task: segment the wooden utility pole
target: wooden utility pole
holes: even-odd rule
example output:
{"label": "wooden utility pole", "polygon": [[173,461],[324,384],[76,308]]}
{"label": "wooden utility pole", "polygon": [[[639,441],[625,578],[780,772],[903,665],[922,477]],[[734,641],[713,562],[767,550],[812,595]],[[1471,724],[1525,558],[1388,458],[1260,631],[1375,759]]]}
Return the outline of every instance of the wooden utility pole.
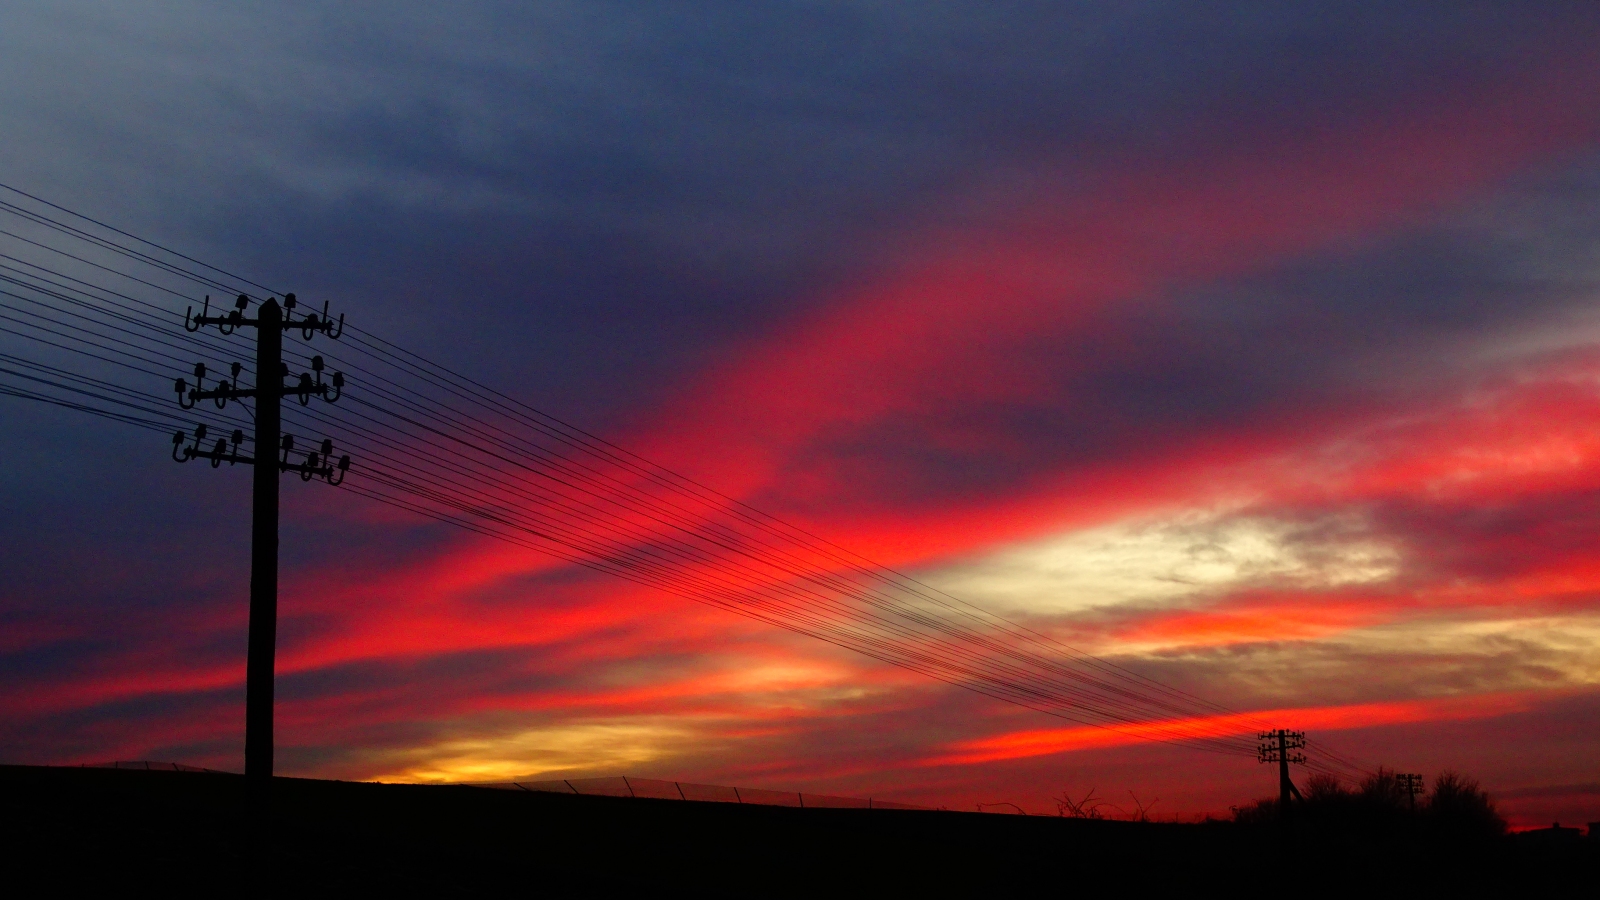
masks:
{"label": "wooden utility pole", "polygon": [[1289,763],[1305,764],[1305,754],[1297,752],[1305,747],[1305,733],[1278,729],[1259,734],[1258,758],[1261,763],[1278,763],[1280,802],[1279,810],[1280,820],[1287,821],[1291,813],[1291,798],[1302,797],[1289,776]]}
{"label": "wooden utility pole", "polygon": [[174,383],[180,405],[187,410],[208,399],[220,409],[233,400],[254,399],[254,456],[240,456],[243,431],[234,431],[230,442],[219,438],[214,447],[206,449],[206,426],[197,425],[191,446],[184,446],[188,434],[180,430],[173,437],[173,458],[180,462],[209,458],[214,468],[224,463],[253,465],[252,546],[246,682],[245,776],[254,783],[267,783],[274,771],[274,741],[273,730],[280,474],[294,471],[307,481],[317,477],[331,484],[340,484],[351,463],[348,455],[333,461],[331,440],[306,453],[304,462],[289,463],[295,441],[281,430],[281,400],[295,394],[304,406],[313,396],[332,403],[341,396],[344,378],[336,371],[325,384],[321,356],[312,358],[313,373],[302,373],[296,383],[287,383],[288,373],[281,357],[285,330],[300,330],[306,340],[319,333],[337,340],[343,329],[342,314],[336,327],[326,314],[312,313],[299,320],[294,320],[295,295],[286,293],[282,307],[271,297],[261,304],[255,319],[243,316],[251,301],[245,294],[238,297],[235,310],[225,315],[209,315],[209,296],[199,317],[186,314],[185,328],[192,332],[213,324],[226,335],[245,327],[256,329],[256,387],[242,390],[238,384],[241,367],[234,363],[231,382],[225,378],[207,389],[205,364],[196,364],[192,388],[183,378]]}
{"label": "wooden utility pole", "polygon": [[1396,773],[1395,777],[1400,787],[1408,796],[1410,811],[1414,813],[1416,808],[1415,800],[1417,795],[1423,791],[1423,780],[1420,773]]}

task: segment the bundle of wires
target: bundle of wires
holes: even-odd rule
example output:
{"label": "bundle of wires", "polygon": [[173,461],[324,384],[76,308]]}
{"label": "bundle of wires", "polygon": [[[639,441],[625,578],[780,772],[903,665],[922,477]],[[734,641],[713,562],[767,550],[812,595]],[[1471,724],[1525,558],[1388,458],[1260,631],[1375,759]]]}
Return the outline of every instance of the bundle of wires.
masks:
{"label": "bundle of wires", "polygon": [[[337,342],[284,342],[290,369],[308,367],[315,352],[348,383],[338,405],[284,403],[284,431],[328,438],[356,460],[341,489],[483,536],[829,643],[967,690],[1075,723],[1224,754],[1257,756],[1256,732],[1278,727],[1068,646],[1048,634],[961,600],[660,465],[349,322]],[[248,405],[178,407],[171,386],[198,362],[224,363],[251,355],[245,338],[183,328],[185,311],[242,297],[249,308],[280,292],[8,186],[0,187],[0,395],[46,403],[169,435],[202,424],[215,433],[252,430]],[[1372,772],[1370,766],[1308,741],[1306,765],[1314,771],[1348,779]]]}

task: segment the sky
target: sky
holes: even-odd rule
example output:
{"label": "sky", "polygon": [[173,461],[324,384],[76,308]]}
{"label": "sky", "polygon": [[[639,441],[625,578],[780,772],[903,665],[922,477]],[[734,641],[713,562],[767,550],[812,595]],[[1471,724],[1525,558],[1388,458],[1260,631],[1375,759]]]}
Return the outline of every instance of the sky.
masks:
{"label": "sky", "polygon": [[[349,321],[881,563],[1186,691],[1299,728],[1361,760],[1430,775],[1453,768],[1479,778],[1520,826],[1600,815],[1600,394],[1600,8],[1591,3],[886,3],[36,4],[0,2],[0,180],[348,315]],[[1112,739],[782,631],[316,486],[284,483],[278,770],[304,776],[425,782],[627,775],[876,797],[954,808],[1004,801],[1047,814],[1062,791],[1153,802],[1158,816],[1219,814],[1276,788],[1269,768],[1180,746]],[[249,477],[171,464],[165,437],[1,397],[0,762],[54,764],[142,758],[241,769]]]}

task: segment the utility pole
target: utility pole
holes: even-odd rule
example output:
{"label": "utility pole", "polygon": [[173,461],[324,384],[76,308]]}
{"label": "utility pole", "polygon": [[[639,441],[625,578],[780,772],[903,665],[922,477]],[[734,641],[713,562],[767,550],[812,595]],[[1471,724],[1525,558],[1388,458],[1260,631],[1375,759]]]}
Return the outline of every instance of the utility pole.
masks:
{"label": "utility pole", "polygon": [[209,295],[199,316],[186,312],[185,327],[190,333],[214,324],[225,336],[245,327],[257,330],[255,388],[243,389],[238,386],[242,365],[232,364],[232,381],[221,379],[212,388],[205,388],[206,367],[197,362],[192,387],[182,378],[174,382],[180,405],[187,410],[208,399],[221,409],[231,400],[255,399],[254,457],[241,456],[238,449],[245,436],[239,429],[206,450],[206,426],[197,424],[192,445],[185,447],[186,433],[180,430],[173,437],[173,459],[179,462],[208,458],[214,469],[224,463],[253,465],[252,553],[247,658],[245,775],[254,784],[267,784],[273,773],[274,664],[276,633],[279,496],[279,474],[297,472],[305,482],[317,477],[333,485],[341,483],[351,464],[347,454],[334,461],[331,439],[305,454],[305,462],[289,463],[294,444],[293,436],[281,433],[281,399],[293,395],[305,406],[313,396],[330,403],[338,400],[345,382],[341,373],[333,371],[330,382],[323,382],[323,360],[319,355],[311,360],[314,374],[303,373],[290,385],[282,354],[284,331],[299,330],[307,342],[317,333],[336,339],[342,334],[343,314],[335,327],[325,307],[321,316],[313,312],[295,321],[296,298],[286,293],[282,307],[271,297],[261,304],[256,318],[244,317],[250,298],[240,294],[234,311],[217,316],[209,315]]}
{"label": "utility pole", "polygon": [[1421,774],[1415,773],[1395,773],[1395,778],[1400,788],[1407,793],[1411,812],[1415,813],[1415,802],[1416,796],[1423,791],[1423,780]]}
{"label": "utility pole", "polygon": [[1303,753],[1293,752],[1305,748],[1305,733],[1278,729],[1273,731],[1259,733],[1258,760],[1262,763],[1277,763],[1279,768],[1280,805],[1279,810],[1281,821],[1287,821],[1290,814],[1291,796],[1303,799],[1289,776],[1289,763],[1304,764],[1306,759]]}

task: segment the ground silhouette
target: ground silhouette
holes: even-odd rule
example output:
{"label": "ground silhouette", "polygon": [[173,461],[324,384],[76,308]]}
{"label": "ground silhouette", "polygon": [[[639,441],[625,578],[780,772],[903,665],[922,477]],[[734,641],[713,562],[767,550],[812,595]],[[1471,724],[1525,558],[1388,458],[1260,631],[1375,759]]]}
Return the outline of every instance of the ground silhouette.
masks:
{"label": "ground silhouette", "polygon": [[[1401,827],[1386,833],[1392,852],[1371,854],[1329,839],[1312,810],[1366,802],[1316,785],[1299,825],[1243,811],[1237,820],[1187,824],[908,810],[811,809],[515,792],[469,788],[273,779],[269,792],[254,791],[243,777],[228,774],[0,766],[0,851],[13,882],[45,884],[53,895],[143,889],[174,895],[466,894],[511,889],[563,896],[638,890],[685,892],[714,896],[772,896],[1036,889],[1058,893],[1062,885],[1141,891],[1238,885],[1240,877],[1296,878],[1315,870],[1319,884],[1518,886],[1566,877],[1594,864],[1593,841],[1549,852],[1533,852],[1499,836],[1466,846],[1437,841],[1418,859],[1414,834]],[[264,847],[271,884],[244,882],[252,846]],[[1464,782],[1433,796],[1442,808],[1471,787]]]}
{"label": "ground silhouette", "polygon": [[1499,814],[1494,802],[1475,780],[1449,770],[1437,776],[1428,790],[1413,796],[1394,772],[1381,769],[1352,788],[1331,777],[1316,774],[1306,781],[1303,801],[1291,804],[1285,821],[1278,799],[1263,799],[1233,811],[1233,821],[1248,826],[1286,826],[1313,840],[1379,844],[1403,840],[1452,847],[1490,846],[1507,834],[1507,823]]}

